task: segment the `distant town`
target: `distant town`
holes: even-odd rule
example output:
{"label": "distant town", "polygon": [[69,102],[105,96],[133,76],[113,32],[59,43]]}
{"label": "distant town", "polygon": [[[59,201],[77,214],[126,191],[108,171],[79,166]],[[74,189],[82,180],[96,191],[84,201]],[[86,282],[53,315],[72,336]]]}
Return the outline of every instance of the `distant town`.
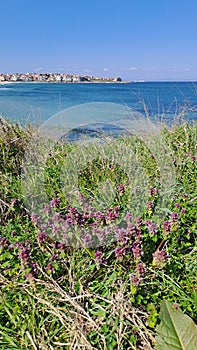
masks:
{"label": "distant town", "polygon": [[11,74],[5,73],[0,73],[0,83],[13,82],[54,82],[61,83],[59,82],[66,83],[78,83],[82,82],[97,83],[121,83],[125,82],[120,77],[110,78],[98,77],[83,75],[70,74],[50,73],[25,73],[27,74],[19,73],[15,73]]}

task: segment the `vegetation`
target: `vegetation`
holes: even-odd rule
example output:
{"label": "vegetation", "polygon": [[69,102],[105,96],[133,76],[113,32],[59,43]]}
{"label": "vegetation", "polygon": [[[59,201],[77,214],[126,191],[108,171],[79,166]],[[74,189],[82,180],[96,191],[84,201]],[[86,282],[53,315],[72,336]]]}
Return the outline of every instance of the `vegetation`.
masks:
{"label": "vegetation", "polygon": [[[35,201],[45,193],[46,202],[36,206],[37,211],[31,209],[26,197],[33,198],[36,183],[35,172],[26,172],[24,162],[30,149],[33,155],[39,154],[39,145],[35,153],[32,146],[32,139],[37,140],[37,131],[29,126],[25,128],[0,120],[0,127],[0,308],[0,349],[40,349],[44,350],[67,349],[139,349],[161,348],[161,337],[155,346],[156,331],[161,329],[159,314],[161,303],[165,298],[175,307],[181,310],[197,322],[197,263],[196,259],[197,245],[196,239],[197,227],[197,125],[176,125],[170,129],[163,127],[156,136],[144,141],[138,137],[130,137],[109,141],[103,144],[90,143],[85,145],[56,143],[44,163],[42,190],[36,187]],[[158,154],[151,150],[150,141],[156,145],[166,145]],[[168,160],[167,169],[162,170],[165,154]]]}

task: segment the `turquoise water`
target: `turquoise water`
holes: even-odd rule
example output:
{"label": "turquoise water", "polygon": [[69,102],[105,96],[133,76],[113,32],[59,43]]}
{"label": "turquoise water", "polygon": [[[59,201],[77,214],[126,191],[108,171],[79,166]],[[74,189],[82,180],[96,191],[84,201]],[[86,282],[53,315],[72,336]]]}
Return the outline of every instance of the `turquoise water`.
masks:
{"label": "turquoise water", "polygon": [[39,124],[45,121],[55,114],[69,107],[84,103],[93,102],[105,102],[116,103],[127,106],[145,115],[145,105],[148,112],[151,116],[157,116],[165,120],[171,120],[182,111],[186,109],[188,112],[186,118],[197,120],[197,83],[189,82],[146,82],[144,83],[112,84],[78,84],[44,83],[16,83],[0,85],[0,114],[4,117],[12,121],[19,121],[23,123],[29,122]]}

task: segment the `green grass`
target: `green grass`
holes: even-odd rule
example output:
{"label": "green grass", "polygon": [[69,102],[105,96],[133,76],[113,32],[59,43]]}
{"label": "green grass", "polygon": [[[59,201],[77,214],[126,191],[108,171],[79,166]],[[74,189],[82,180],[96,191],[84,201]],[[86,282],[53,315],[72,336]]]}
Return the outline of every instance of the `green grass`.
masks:
{"label": "green grass", "polygon": [[[155,329],[157,324],[161,301],[166,298],[172,303],[178,303],[179,307],[197,322],[197,289],[196,285],[197,269],[196,254],[197,214],[197,125],[184,124],[168,129],[164,127],[155,135],[148,135],[142,139],[138,137],[109,141],[104,144],[75,145],[57,144],[43,161],[42,153],[46,146],[41,143],[36,150],[31,147],[31,158],[39,154],[39,165],[43,170],[43,179],[41,192],[37,191],[35,199],[44,195],[48,205],[56,197],[59,201],[56,207],[50,206],[51,215],[43,212],[43,207],[37,207],[43,218],[37,222],[30,217],[32,213],[27,202],[27,194],[33,195],[37,179],[35,172],[29,173],[28,184],[24,187],[24,161],[28,148],[37,137],[36,130],[29,126],[25,128],[2,121],[0,127],[0,211],[1,215],[0,240],[0,349],[107,349],[154,349]],[[58,237],[65,238],[62,233],[65,225],[71,219],[72,225],[67,225],[68,244],[58,244]],[[88,244],[88,236],[82,233],[90,232],[92,241]],[[52,228],[56,224],[56,235]],[[59,215],[58,219],[54,219],[54,214]]]}

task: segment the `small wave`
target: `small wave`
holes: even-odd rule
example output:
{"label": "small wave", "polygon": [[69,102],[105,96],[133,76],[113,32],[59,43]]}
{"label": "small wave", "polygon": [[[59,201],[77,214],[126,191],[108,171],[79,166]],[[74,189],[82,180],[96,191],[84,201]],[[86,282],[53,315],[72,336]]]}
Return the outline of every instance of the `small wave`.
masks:
{"label": "small wave", "polygon": [[4,88],[0,87],[0,91],[8,90],[12,90],[12,88],[8,88],[2,87]]}

